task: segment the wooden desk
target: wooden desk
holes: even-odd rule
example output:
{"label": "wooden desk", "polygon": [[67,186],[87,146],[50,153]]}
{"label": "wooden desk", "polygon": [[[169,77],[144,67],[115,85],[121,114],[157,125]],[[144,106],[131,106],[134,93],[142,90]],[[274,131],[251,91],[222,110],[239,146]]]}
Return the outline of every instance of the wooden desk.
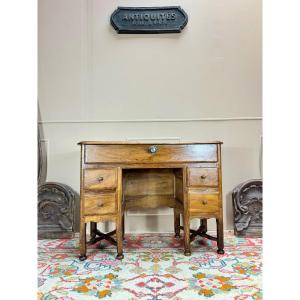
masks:
{"label": "wooden desk", "polygon": [[[86,259],[86,223],[91,222],[91,238],[90,243],[94,243],[102,239],[106,239],[117,245],[117,259],[123,259],[122,241],[124,236],[124,212],[126,208],[155,208],[165,206],[174,208],[174,229],[176,237],[180,237],[180,229],[184,229],[184,255],[191,255],[190,243],[197,235],[216,240],[219,254],[224,254],[222,195],[221,150],[221,142],[201,143],[160,143],[156,144],[94,141],[79,142],[81,149],[80,220],[80,260]],[[116,222],[116,230],[106,234],[98,231],[96,223],[108,220]],[[207,235],[207,218],[215,218],[217,225],[217,238]],[[190,222],[191,218],[200,218],[201,222],[199,230],[190,230]],[[180,226],[180,214],[183,214],[184,226]],[[111,236],[116,234],[116,242]]]}

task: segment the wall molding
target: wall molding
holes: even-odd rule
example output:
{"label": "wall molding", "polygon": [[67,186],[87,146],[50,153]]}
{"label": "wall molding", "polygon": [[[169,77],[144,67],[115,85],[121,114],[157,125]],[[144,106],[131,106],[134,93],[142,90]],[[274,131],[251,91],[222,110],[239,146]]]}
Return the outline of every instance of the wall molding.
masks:
{"label": "wall molding", "polygon": [[87,123],[152,123],[175,122],[206,122],[217,121],[215,122],[222,121],[250,121],[261,120],[264,118],[260,117],[215,117],[213,118],[198,118],[166,119],[131,119],[125,120],[127,119],[105,120],[48,120],[40,121],[37,123],[42,124],[63,124],[82,123],[80,124]]}

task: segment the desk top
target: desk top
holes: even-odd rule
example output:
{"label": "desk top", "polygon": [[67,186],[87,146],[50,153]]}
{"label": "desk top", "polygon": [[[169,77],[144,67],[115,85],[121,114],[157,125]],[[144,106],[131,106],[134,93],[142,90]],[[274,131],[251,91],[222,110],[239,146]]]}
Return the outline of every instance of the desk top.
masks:
{"label": "desk top", "polygon": [[174,142],[168,141],[170,142],[146,141],[147,142],[143,141],[82,141],[77,143],[79,144],[77,145],[127,145],[125,144],[132,145],[151,145],[155,144],[156,145],[177,145],[196,144],[222,144],[224,143],[220,141],[200,142],[194,142],[196,141],[190,142],[186,141],[178,142]]}

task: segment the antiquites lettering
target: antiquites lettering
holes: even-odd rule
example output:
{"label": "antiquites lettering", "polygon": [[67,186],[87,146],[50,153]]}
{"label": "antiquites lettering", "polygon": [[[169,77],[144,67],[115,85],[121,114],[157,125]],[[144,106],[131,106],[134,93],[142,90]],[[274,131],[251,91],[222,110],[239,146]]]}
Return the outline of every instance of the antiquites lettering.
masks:
{"label": "antiquites lettering", "polygon": [[152,20],[175,20],[176,18],[176,14],[174,13],[154,13],[150,14],[146,13],[142,14],[134,13],[136,14],[124,14],[123,16],[123,20],[131,21],[138,20],[143,20],[147,21]]}
{"label": "antiquites lettering", "polygon": [[111,17],[111,23],[112,25],[118,33],[176,33],[180,32],[184,28],[187,23],[188,19],[187,15],[184,10],[179,7],[119,7],[114,12]]}

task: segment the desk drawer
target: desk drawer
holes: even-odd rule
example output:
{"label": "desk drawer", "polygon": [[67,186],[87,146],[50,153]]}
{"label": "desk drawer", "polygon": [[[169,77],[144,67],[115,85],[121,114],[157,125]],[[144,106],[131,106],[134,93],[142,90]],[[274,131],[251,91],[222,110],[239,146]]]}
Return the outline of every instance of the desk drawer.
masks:
{"label": "desk drawer", "polygon": [[85,194],[84,199],[84,214],[87,215],[98,215],[114,213],[116,212],[116,193],[105,193],[101,194],[97,193],[99,194]]}
{"label": "desk drawer", "polygon": [[117,174],[116,169],[111,168],[113,169],[86,169],[84,172],[84,188],[88,190],[100,190],[111,189],[116,188],[117,182]]}
{"label": "desk drawer", "polygon": [[218,169],[216,168],[189,168],[188,171],[188,185],[191,186],[211,186],[213,187],[218,186]]}
{"label": "desk drawer", "polygon": [[219,204],[219,195],[217,194],[203,194],[199,193],[196,191],[189,191],[188,195],[190,203],[190,211],[193,212],[214,213],[219,212],[220,207]]}
{"label": "desk drawer", "polygon": [[136,144],[130,145],[85,145],[85,163],[165,163],[188,162],[217,162],[217,144],[178,144],[174,145],[162,144],[153,145],[147,144],[142,144],[138,145]]}

